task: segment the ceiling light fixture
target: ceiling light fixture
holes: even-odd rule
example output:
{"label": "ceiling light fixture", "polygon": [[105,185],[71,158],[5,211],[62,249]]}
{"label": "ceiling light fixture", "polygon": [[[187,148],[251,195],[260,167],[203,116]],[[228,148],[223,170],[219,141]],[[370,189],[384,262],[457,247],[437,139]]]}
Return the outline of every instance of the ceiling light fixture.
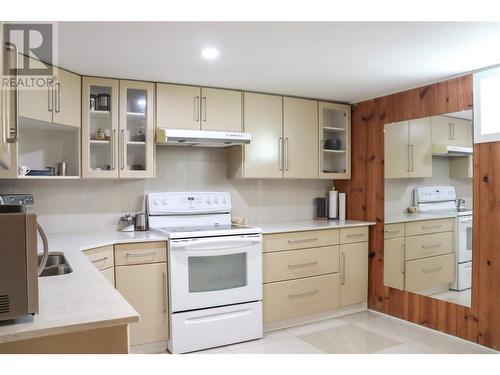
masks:
{"label": "ceiling light fixture", "polygon": [[219,55],[219,50],[215,49],[217,48],[209,47],[207,47],[203,49],[202,48],[201,55],[204,59],[211,60],[213,60],[217,58]]}

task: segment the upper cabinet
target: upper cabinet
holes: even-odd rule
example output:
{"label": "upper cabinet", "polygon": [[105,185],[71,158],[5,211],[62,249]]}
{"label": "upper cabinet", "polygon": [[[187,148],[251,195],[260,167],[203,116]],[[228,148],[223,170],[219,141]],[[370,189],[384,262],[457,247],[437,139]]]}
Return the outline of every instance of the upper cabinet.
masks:
{"label": "upper cabinet", "polygon": [[127,81],[90,77],[83,77],[82,121],[82,176],[89,178],[154,178],[154,128],[153,113],[154,84],[149,82]]}
{"label": "upper cabinet", "polygon": [[312,179],[318,177],[318,101],[285,97],[284,96],[283,101],[283,174],[285,178]]}
{"label": "upper cabinet", "polygon": [[318,178],[319,165],[318,156],[319,145],[318,140],[318,101],[263,94],[245,92],[243,95],[244,99],[244,118],[243,131],[251,133],[252,137],[250,144],[228,148],[228,173],[230,177],[243,178],[275,178],[314,179]]}
{"label": "upper cabinet", "polygon": [[157,126],[162,128],[179,129],[207,130],[230,131],[242,131],[242,94],[240,91],[208,88],[170,84],[157,83],[156,106]]}
{"label": "upper cabinet", "polygon": [[349,105],[335,104],[336,103],[319,102],[319,163],[319,177],[331,179],[349,179],[351,175],[351,109]]}
{"label": "upper cabinet", "polygon": [[[50,83],[47,88],[29,89],[25,89],[19,90],[19,116],[23,118],[57,124],[80,128],[81,124],[80,108],[81,98],[81,76],[62,69],[54,67],[54,74],[51,78]],[[29,57],[31,67],[44,67],[43,63]],[[20,55],[20,59],[29,58]]]}
{"label": "upper cabinet", "polygon": [[432,143],[442,145],[466,147],[472,147],[472,136],[471,132],[472,126],[472,122],[468,120],[460,119],[444,116],[435,116],[431,118],[432,128]]}
{"label": "upper cabinet", "polygon": [[385,178],[409,178],[432,177],[432,153],[431,122],[430,118],[419,119],[388,124],[384,125],[384,143],[385,155],[384,160]]}

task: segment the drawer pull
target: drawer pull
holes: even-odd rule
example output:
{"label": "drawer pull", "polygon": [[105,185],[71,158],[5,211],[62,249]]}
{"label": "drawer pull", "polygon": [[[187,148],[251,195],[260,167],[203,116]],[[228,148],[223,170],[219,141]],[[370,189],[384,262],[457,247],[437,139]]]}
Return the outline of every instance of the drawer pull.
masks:
{"label": "drawer pull", "polygon": [[292,269],[306,267],[313,266],[318,264],[318,261],[314,261],[312,262],[299,264],[293,265],[288,265],[287,267],[288,269]]}
{"label": "drawer pull", "polygon": [[422,245],[422,249],[433,249],[441,247],[443,245],[440,243],[436,244],[428,245]]}
{"label": "drawer pull", "polygon": [[364,233],[358,233],[354,234],[347,234],[346,237],[349,238],[357,238],[362,237],[366,234]]}
{"label": "drawer pull", "polygon": [[442,225],[435,225],[431,226],[422,226],[422,229],[426,230],[431,229],[438,229],[442,227]]}
{"label": "drawer pull", "polygon": [[403,244],[402,247],[402,254],[400,258],[401,259],[400,266],[400,272],[401,274],[405,274],[405,244]]}
{"label": "drawer pull", "polygon": [[102,261],[106,262],[104,261],[108,260],[108,257],[106,256],[104,257],[90,261],[94,264]]}
{"label": "drawer pull", "polygon": [[147,252],[143,253],[126,253],[126,257],[138,257],[155,256],[155,252]]}
{"label": "drawer pull", "polygon": [[385,230],[385,233],[388,234],[396,234],[402,232],[399,230],[391,230],[393,231],[389,230]]}
{"label": "drawer pull", "polygon": [[342,252],[341,255],[341,285],[345,285],[346,280],[345,279],[345,253]]}
{"label": "drawer pull", "polygon": [[308,239],[292,240],[287,240],[288,244],[299,244],[303,243],[314,242],[318,240],[317,238],[306,238]]}
{"label": "drawer pull", "polygon": [[312,291],[303,293],[295,294],[290,294],[289,297],[290,299],[297,298],[305,297],[314,295],[320,292],[318,291],[320,290],[316,290]]}
{"label": "drawer pull", "polygon": [[439,267],[428,269],[422,269],[422,272],[425,273],[432,273],[437,272],[441,270],[442,270],[442,266],[439,266]]}

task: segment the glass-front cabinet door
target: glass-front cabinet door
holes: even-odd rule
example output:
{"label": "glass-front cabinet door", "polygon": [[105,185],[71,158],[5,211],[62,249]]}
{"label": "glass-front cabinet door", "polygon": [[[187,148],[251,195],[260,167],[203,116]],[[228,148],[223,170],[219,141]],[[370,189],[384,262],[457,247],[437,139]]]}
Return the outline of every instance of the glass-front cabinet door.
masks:
{"label": "glass-front cabinet door", "polygon": [[131,81],[126,81],[122,80],[120,83],[120,135],[119,158],[119,173],[120,177],[131,178],[154,178],[154,128],[153,115],[154,83]]}
{"label": "glass-front cabinet door", "polygon": [[119,81],[117,80],[92,77],[83,77],[82,84],[82,177],[87,178],[118,178],[119,174],[118,155],[119,111]]}

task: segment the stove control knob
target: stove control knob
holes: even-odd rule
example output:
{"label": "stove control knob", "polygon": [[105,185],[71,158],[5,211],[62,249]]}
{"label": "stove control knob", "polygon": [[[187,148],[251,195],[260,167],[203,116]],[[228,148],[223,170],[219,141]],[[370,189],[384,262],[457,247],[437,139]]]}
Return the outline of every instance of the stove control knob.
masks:
{"label": "stove control knob", "polygon": [[165,199],[162,200],[162,205],[165,206],[167,205],[167,200]]}
{"label": "stove control knob", "polygon": [[214,198],[214,203],[217,204],[219,203],[219,201],[217,197]]}
{"label": "stove control knob", "polygon": [[207,198],[206,201],[207,204],[211,204],[211,202],[210,198]]}
{"label": "stove control knob", "polygon": [[223,199],[222,197],[222,203],[225,204],[227,203],[226,200],[225,196]]}
{"label": "stove control knob", "polygon": [[156,198],[153,202],[154,207],[155,206],[158,206],[160,203],[161,202],[157,199]]}

